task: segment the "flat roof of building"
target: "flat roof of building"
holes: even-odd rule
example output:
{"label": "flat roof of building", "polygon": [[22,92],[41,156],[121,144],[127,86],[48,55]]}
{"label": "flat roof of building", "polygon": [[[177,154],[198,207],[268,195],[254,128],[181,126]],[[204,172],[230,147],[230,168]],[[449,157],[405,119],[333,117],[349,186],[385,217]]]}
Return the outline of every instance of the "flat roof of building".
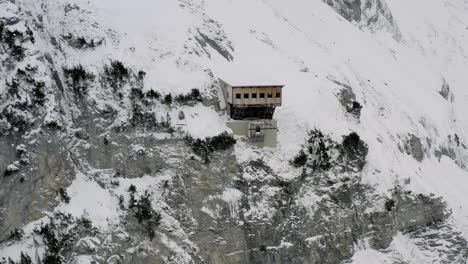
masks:
{"label": "flat roof of building", "polygon": [[263,85],[234,85],[236,86],[231,85],[233,89],[234,88],[250,88],[267,87],[280,87],[282,88],[286,85],[267,85],[261,84]]}
{"label": "flat roof of building", "polygon": [[251,81],[253,82],[245,81],[241,81],[233,82],[226,80],[222,78],[218,78],[221,80],[227,83],[234,88],[249,88],[268,87],[281,87],[281,88],[285,86],[284,84],[280,84],[272,82],[271,83],[267,81]]}

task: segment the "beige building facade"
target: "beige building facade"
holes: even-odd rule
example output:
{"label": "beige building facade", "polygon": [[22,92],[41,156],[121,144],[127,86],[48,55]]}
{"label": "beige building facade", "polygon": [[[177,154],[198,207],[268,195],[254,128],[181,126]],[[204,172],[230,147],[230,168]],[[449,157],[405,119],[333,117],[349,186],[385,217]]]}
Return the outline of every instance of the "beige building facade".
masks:
{"label": "beige building facade", "polygon": [[274,112],[277,106],[282,106],[283,89],[283,85],[232,85],[220,79],[219,80],[220,86],[227,112],[231,119],[226,125],[233,130],[234,135],[246,136],[252,144],[263,147],[276,147],[278,126],[277,128],[277,121],[273,119]]}

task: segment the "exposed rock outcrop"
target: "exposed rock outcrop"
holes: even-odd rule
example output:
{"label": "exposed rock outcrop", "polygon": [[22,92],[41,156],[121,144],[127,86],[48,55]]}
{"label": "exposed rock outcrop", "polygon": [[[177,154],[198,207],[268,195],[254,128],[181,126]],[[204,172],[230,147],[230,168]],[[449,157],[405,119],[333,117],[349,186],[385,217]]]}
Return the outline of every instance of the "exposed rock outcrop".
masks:
{"label": "exposed rock outcrop", "polygon": [[356,23],[361,28],[366,28],[372,31],[384,30],[392,34],[394,38],[398,40],[401,39],[401,34],[388,6],[384,0],[322,0],[326,3],[344,18],[350,22]]}

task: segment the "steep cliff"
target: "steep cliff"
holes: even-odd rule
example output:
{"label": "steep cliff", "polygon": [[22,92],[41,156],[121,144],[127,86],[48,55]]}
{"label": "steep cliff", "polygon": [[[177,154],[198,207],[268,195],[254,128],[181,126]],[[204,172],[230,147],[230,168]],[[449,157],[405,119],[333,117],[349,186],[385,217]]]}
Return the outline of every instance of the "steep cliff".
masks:
{"label": "steep cliff", "polygon": [[[467,109],[468,59],[468,4],[462,0],[449,1],[357,0],[296,1],[264,0],[128,1],[122,0],[12,1],[0,0],[0,193],[0,263],[446,263],[466,263],[468,259],[468,207],[463,199],[468,185],[468,128]],[[217,81],[220,76],[245,82],[284,82],[284,103],[275,114],[278,124],[278,148],[256,148],[241,137],[232,138],[226,125],[227,115],[220,108]]]}

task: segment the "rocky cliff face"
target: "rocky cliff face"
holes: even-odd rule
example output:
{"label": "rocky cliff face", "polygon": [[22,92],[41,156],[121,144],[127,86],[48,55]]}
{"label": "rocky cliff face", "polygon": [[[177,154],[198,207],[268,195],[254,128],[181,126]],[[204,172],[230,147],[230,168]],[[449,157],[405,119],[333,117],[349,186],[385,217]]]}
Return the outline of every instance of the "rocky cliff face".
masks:
{"label": "rocky cliff face", "polygon": [[[137,5],[119,1],[0,1],[0,207],[0,263],[406,263],[466,263],[468,256],[466,215],[463,200],[466,185],[468,152],[465,144],[468,127],[464,118],[465,77],[433,69],[443,56],[423,57],[434,43],[418,48],[425,41],[410,29],[397,1],[300,1],[287,5],[279,1],[162,1],[156,5],[147,0]],[[284,106],[275,113],[279,123],[279,147],[274,149],[257,149],[244,138],[234,138],[224,133],[226,117],[219,100],[216,79],[234,72],[239,76],[251,72],[278,75],[286,82]],[[462,45],[468,40],[453,33],[445,48],[455,54],[467,54]],[[451,69],[467,69],[466,57],[443,65]],[[369,37],[368,30],[373,34],[390,33],[393,42],[383,47],[383,39]],[[451,28],[468,25],[461,17]],[[456,18],[458,14],[448,5],[445,10]],[[430,24],[431,31],[441,30]],[[329,36],[324,27],[332,28]],[[118,15],[133,19],[124,21]]]}
{"label": "rocky cliff face", "polygon": [[368,29],[374,32],[381,30],[384,30],[392,34],[394,38],[401,39],[401,34],[391,12],[391,11],[384,0],[363,0],[365,1],[357,0],[325,0],[323,1],[335,10],[344,18],[348,21],[355,23],[362,29]]}

